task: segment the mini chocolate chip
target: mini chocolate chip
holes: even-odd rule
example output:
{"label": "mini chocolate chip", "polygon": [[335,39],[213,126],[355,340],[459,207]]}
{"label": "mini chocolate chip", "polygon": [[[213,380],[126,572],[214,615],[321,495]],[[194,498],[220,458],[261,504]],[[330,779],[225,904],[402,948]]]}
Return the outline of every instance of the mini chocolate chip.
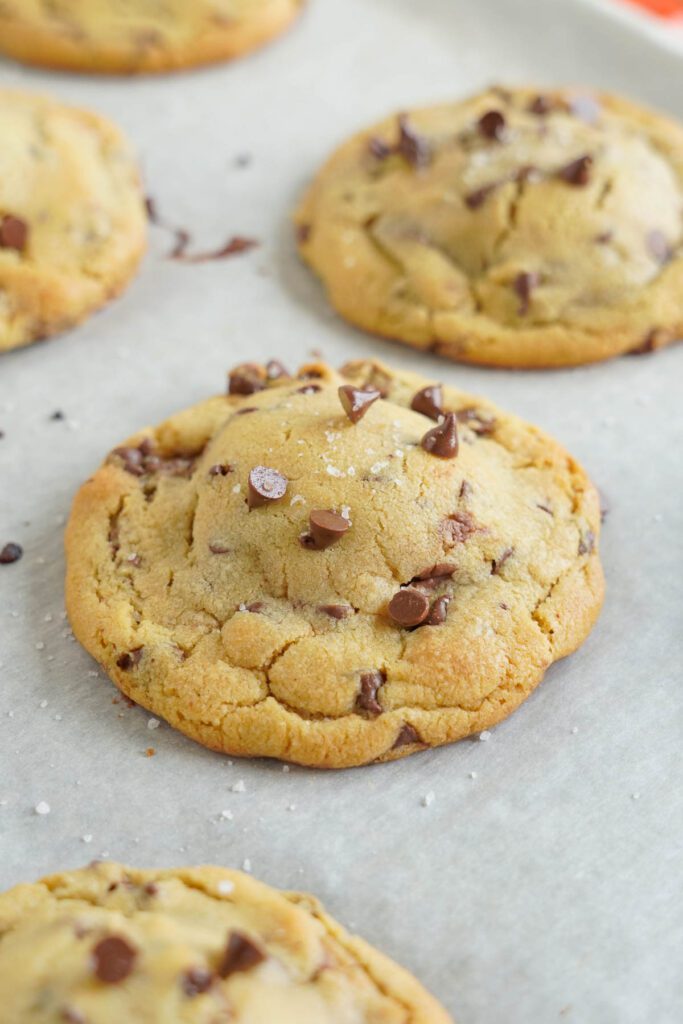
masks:
{"label": "mini chocolate chip", "polygon": [[245,610],[250,613],[254,614],[258,614],[264,610],[266,604],[262,601],[255,601],[245,605]]}
{"label": "mini chocolate chip", "polygon": [[221,978],[226,978],[234,973],[247,971],[264,961],[265,955],[252,940],[242,933],[234,931],[229,936],[226,948],[218,968],[218,973]]}
{"label": "mini chocolate chip", "polygon": [[432,605],[425,623],[432,626],[440,625],[446,620],[448,607],[450,603],[450,597],[444,595],[437,598]]}
{"label": "mini chocolate chip", "polygon": [[414,588],[405,588],[397,592],[392,598],[388,608],[389,614],[395,623],[403,628],[409,628],[421,624],[426,618],[429,612],[429,600],[422,592]]}
{"label": "mini chocolate chip", "polygon": [[221,555],[230,553],[231,548],[219,541],[209,543],[209,549],[213,554],[217,554]]}
{"label": "mini chocolate chip", "polygon": [[578,187],[583,187],[587,185],[590,179],[590,173],[594,162],[592,156],[588,155],[584,155],[566,165],[558,171],[558,176],[568,184]]}
{"label": "mini chocolate chip", "polygon": [[228,394],[233,395],[240,395],[247,396],[263,390],[265,386],[264,381],[264,372],[262,367],[257,364],[250,363],[246,363],[236,367],[229,373]]}
{"label": "mini chocolate chip", "polygon": [[230,464],[215,464],[208,470],[209,476],[226,476],[232,472],[234,467]]}
{"label": "mini chocolate chip", "polygon": [[245,407],[237,410],[234,414],[236,416],[241,416],[256,412],[256,407]]}
{"label": "mini chocolate chip", "polygon": [[159,886],[155,883],[146,883],[143,887],[143,892],[148,896],[153,897],[159,894]]}
{"label": "mini chocolate chip", "polygon": [[470,209],[474,210],[480,208],[499,186],[500,182],[494,182],[483,186],[466,195],[464,198],[465,205]]}
{"label": "mini chocolate chip", "polygon": [[422,448],[427,452],[440,458],[449,459],[457,456],[459,448],[456,417],[454,413],[447,413],[440,424],[426,433],[421,441]]}
{"label": "mini chocolate chip", "polygon": [[360,389],[350,385],[341,385],[338,390],[339,399],[348,418],[353,424],[357,424],[367,412],[371,405],[381,397],[379,390],[372,388]]}
{"label": "mini chocolate chip", "polygon": [[60,1014],[60,1019],[66,1024],[87,1024],[87,1019],[81,1012],[81,1011],[73,1007],[64,1007]]}
{"label": "mini chocolate chip", "polygon": [[113,935],[100,940],[93,949],[93,968],[95,976],[101,981],[108,984],[117,984],[126,979],[132,972],[138,955],[136,950],[125,938]]}
{"label": "mini chocolate chip", "polygon": [[348,531],[350,527],[349,521],[343,516],[331,510],[312,510],[309,517],[309,527],[313,547],[318,550],[324,550],[342,538]]}
{"label": "mini chocolate chip", "polygon": [[138,665],[142,657],[144,646],[143,646],[121,654],[117,659],[116,663],[119,668],[125,671],[130,671]]}
{"label": "mini chocolate chip", "polygon": [[297,239],[300,244],[306,243],[310,237],[311,233],[311,224],[302,224],[297,227],[296,232]]}
{"label": "mini chocolate chip", "polygon": [[578,548],[578,555],[584,555],[592,553],[595,545],[595,534],[589,530],[581,537]]}
{"label": "mini chocolate chip", "polygon": [[378,160],[385,160],[391,155],[392,151],[391,147],[381,139],[373,135],[368,142],[368,150],[373,157]]}
{"label": "mini chocolate chip", "polygon": [[366,711],[375,716],[382,714],[383,710],[382,706],[377,699],[377,694],[380,688],[384,683],[386,678],[384,672],[377,670],[363,673],[360,677],[360,689],[356,699],[356,708]]}
{"label": "mini chocolate chip", "polygon": [[251,470],[248,480],[248,504],[250,509],[257,508],[271,502],[279,501],[285,494],[288,484],[287,478],[275,469],[259,465]]}
{"label": "mini chocolate chip", "polygon": [[21,545],[13,542],[8,542],[0,551],[0,564],[11,564],[19,560],[23,554],[23,549]]}
{"label": "mini chocolate chip", "polygon": [[349,617],[352,613],[352,608],[347,605],[326,604],[326,605],[318,605],[318,611],[336,620],[341,620]]}
{"label": "mini chocolate chip", "polygon": [[397,736],[392,749],[406,745],[423,744],[421,738],[414,727],[412,725],[406,723],[402,727]]}
{"label": "mini chocolate chip", "polygon": [[457,544],[465,542],[470,536],[479,531],[480,527],[478,527],[472,515],[466,511],[459,511],[446,518],[442,525],[442,531],[444,538],[444,543],[451,547]]}
{"label": "mini chocolate chip", "polygon": [[415,132],[408,122],[407,115],[403,114],[398,116],[399,138],[396,148],[396,152],[415,168],[422,168],[430,162],[431,156],[430,146],[426,140]]}
{"label": "mini chocolate chip", "polygon": [[614,231],[609,229],[602,232],[595,236],[595,241],[599,244],[609,244],[613,240],[614,236]]}
{"label": "mini chocolate chip", "polygon": [[204,968],[200,967],[194,967],[186,971],[181,980],[181,986],[185,995],[191,998],[207,992],[213,983],[213,974]]}
{"label": "mini chocolate chip", "polygon": [[503,114],[497,110],[490,110],[481,116],[477,123],[477,129],[482,136],[490,140],[501,141],[505,138],[506,132],[506,120]]}
{"label": "mini chocolate chip", "polygon": [[410,408],[436,421],[438,421],[444,412],[443,405],[443,390],[441,384],[434,384],[426,387],[420,390],[413,396]]}
{"label": "mini chocolate chip", "polygon": [[491,575],[498,575],[502,567],[514,553],[514,548],[505,548],[498,559],[492,561],[491,566]]}
{"label": "mini chocolate chip", "polygon": [[298,389],[296,393],[308,395],[320,392],[322,389],[320,385],[316,384],[308,384]]}
{"label": "mini chocolate chip", "polygon": [[538,116],[544,116],[550,113],[553,109],[553,101],[547,96],[540,94],[529,104],[529,111]]}
{"label": "mini chocolate chip", "polygon": [[671,257],[671,247],[664,233],[656,228],[647,232],[646,241],[649,252],[656,261],[661,264],[667,263]]}
{"label": "mini chocolate chip", "polygon": [[601,111],[601,107],[596,99],[588,95],[579,95],[572,98],[569,103],[569,111],[575,116],[589,124],[594,124],[599,118]]}
{"label": "mini chocolate chip", "polygon": [[521,272],[515,278],[513,284],[514,290],[520,301],[518,309],[518,315],[523,316],[529,312],[531,296],[533,291],[540,282],[540,275],[536,272]]}
{"label": "mini chocolate chip", "polygon": [[289,373],[283,364],[278,360],[270,360],[266,365],[266,376],[268,380],[277,380],[290,377]]}
{"label": "mini chocolate chip", "polygon": [[29,228],[26,222],[20,218],[7,213],[0,220],[0,248],[11,249],[21,253],[25,250],[28,239]]}
{"label": "mini chocolate chip", "polygon": [[456,568],[454,565],[446,563],[437,563],[423,570],[415,576],[413,581],[427,581],[435,579],[446,579],[452,577]]}

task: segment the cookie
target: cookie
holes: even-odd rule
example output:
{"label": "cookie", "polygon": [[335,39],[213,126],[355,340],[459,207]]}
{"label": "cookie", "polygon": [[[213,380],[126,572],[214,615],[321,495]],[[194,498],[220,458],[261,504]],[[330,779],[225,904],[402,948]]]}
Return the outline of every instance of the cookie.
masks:
{"label": "cookie", "polygon": [[600,502],[584,472],[562,448],[540,431],[478,398],[372,362],[351,363],[340,376],[322,363],[309,365],[291,379],[279,364],[239,366],[230,376],[229,394],[208,399],[118,447],[76,496],[67,530],[67,607],[75,635],[125,694],[206,746],[234,755],[265,755],[313,766],[342,767],[392,759],[489,728],[510,713],[536,687],[550,663],[574,650],[591,630],[602,601],[603,579],[597,551]]}
{"label": "cookie", "polygon": [[48,3],[43,0],[3,0],[0,4],[0,51],[26,63],[85,72],[123,74],[166,71],[211,63],[238,57],[260,46],[285,30],[302,9],[304,0],[163,0],[138,0],[122,3],[117,0],[62,0],[58,3]]}
{"label": "cookie", "polygon": [[0,321],[0,351],[19,347],[74,326],[119,293],[134,275],[146,247],[147,221],[138,168],[128,144],[115,125],[90,112],[65,106],[49,98],[16,91],[0,90]]}
{"label": "cookie", "polygon": [[211,867],[140,871],[109,863],[93,863],[89,868],[48,877],[35,884],[20,885],[0,895],[0,1001],[5,1021],[15,1024],[112,1024],[145,1020],[145,1024],[342,1024],[452,1024],[452,1019],[410,974],[332,920],[312,896],[277,891],[242,873]]}
{"label": "cookie", "polygon": [[651,351],[683,334],[683,263],[681,220],[683,209],[683,128],[672,120],[615,96],[575,91],[494,88],[472,98],[399,115],[362,132],[340,147],[322,168],[296,213],[301,254],[323,281],[335,310],[361,328],[461,361],[511,367],[557,367],[593,362],[623,353]]}

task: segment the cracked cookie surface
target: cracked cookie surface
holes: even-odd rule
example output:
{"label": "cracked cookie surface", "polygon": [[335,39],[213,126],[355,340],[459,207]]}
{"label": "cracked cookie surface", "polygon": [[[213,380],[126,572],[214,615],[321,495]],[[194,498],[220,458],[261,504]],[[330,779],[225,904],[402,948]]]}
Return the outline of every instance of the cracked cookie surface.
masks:
{"label": "cracked cookie surface", "polygon": [[147,220],[137,164],[126,140],[114,125],[93,113],[62,105],[46,97],[0,89],[0,272],[0,351],[22,346],[74,326],[119,293],[134,275],[146,246]]}
{"label": "cracked cookie surface", "polygon": [[67,606],[75,635],[127,695],[206,746],[237,755],[267,755],[314,766],[341,767],[392,759],[490,727],[517,707],[540,681],[547,667],[582,643],[598,615],[604,590],[597,548],[599,509],[595,490],[578,464],[552,438],[481,399],[372,362],[359,362],[337,374],[322,363],[304,367],[296,378],[283,376],[279,365],[241,367],[230,376],[232,394],[212,398],[144,431],[113,452],[76,496],[67,530]]}
{"label": "cracked cookie surface", "polygon": [[263,44],[286,29],[303,8],[303,0],[138,0],[0,0],[0,51],[27,63],[97,73],[117,73],[160,72],[220,61],[240,56]]}
{"label": "cracked cookie surface", "polygon": [[683,335],[683,127],[670,119],[615,96],[574,91],[494,88],[469,99],[415,111],[377,123],[344,143],[321,169],[296,213],[301,254],[321,279],[337,312],[361,328],[463,361],[517,367],[572,365],[660,347]]}
{"label": "cracked cookie surface", "polygon": [[33,884],[20,885],[0,895],[0,996],[4,1019],[16,1024],[117,1024],[128,1021],[162,1024],[410,1024],[450,1024],[451,1018],[410,974],[334,922],[312,896],[277,891],[243,874],[214,867],[143,871],[108,863],[96,863],[85,869],[54,875]]}

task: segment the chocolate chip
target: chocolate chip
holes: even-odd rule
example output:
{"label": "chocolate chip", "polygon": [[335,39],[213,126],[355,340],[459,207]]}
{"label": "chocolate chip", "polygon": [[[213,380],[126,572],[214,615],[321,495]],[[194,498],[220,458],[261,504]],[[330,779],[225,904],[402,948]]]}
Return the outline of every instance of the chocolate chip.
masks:
{"label": "chocolate chip", "polygon": [[388,608],[389,614],[395,623],[403,628],[409,628],[419,625],[426,619],[429,612],[429,600],[422,592],[414,588],[405,588],[397,592],[391,600]]}
{"label": "chocolate chip", "polygon": [[182,977],[181,982],[181,986],[185,995],[191,998],[207,992],[213,983],[213,974],[204,968],[200,967],[192,967]]}
{"label": "chocolate chip", "polygon": [[332,510],[312,510],[309,517],[309,526],[311,543],[303,545],[318,550],[324,550],[342,538],[348,531],[350,527],[349,520]]}
{"label": "chocolate chip", "polygon": [[143,646],[121,654],[117,659],[116,663],[119,668],[125,671],[130,671],[138,665],[142,657],[144,646]]}
{"label": "chocolate chip", "polygon": [[93,950],[93,968],[95,976],[101,981],[108,984],[117,984],[126,979],[132,972],[138,955],[136,950],[125,938],[118,936],[108,936],[97,943]]}
{"label": "chocolate chip", "polygon": [[189,263],[199,263],[222,259],[251,250],[260,244],[257,240],[241,236],[231,236],[226,243],[217,249],[188,255],[186,251],[191,239],[189,233],[180,229],[177,233],[177,243],[170,257]]}
{"label": "chocolate chip", "polygon": [[423,744],[421,738],[414,727],[409,724],[404,724],[399,732],[393,745],[393,749],[406,745]]}
{"label": "chocolate chip", "polygon": [[270,360],[266,365],[266,376],[268,380],[277,380],[290,377],[289,373],[283,364],[278,360]]}
{"label": "chocolate chip", "polygon": [[415,576],[411,582],[428,582],[434,580],[444,580],[452,577],[455,571],[456,566],[446,563],[437,563],[423,570]]}
{"label": "chocolate chip", "polygon": [[275,469],[259,465],[251,470],[248,480],[248,504],[250,509],[257,508],[271,502],[279,501],[285,494],[288,484],[287,478]]}
{"label": "chocolate chip", "polygon": [[148,438],[141,442],[138,447],[129,446],[115,449],[113,454],[123,461],[123,469],[132,475],[139,477],[149,474],[161,472],[169,476],[190,477],[197,459],[195,455],[175,455],[164,457],[155,452],[152,440]]}
{"label": "chocolate chip", "polygon": [[66,1007],[61,1010],[60,1019],[66,1024],[87,1024],[87,1019],[81,1012],[81,1011],[73,1007]]}
{"label": "chocolate chip", "polygon": [[318,611],[334,619],[339,620],[345,619],[351,615],[353,610],[350,606],[346,605],[327,604],[318,606]]}
{"label": "chocolate chip", "polygon": [[553,101],[547,96],[540,94],[529,104],[529,111],[538,116],[544,116],[550,113],[553,109]]}
{"label": "chocolate chip", "polygon": [[653,229],[648,232],[646,237],[646,241],[649,252],[656,261],[661,264],[667,263],[671,257],[671,247],[668,240],[663,232],[657,229]]}
{"label": "chocolate chip", "polygon": [[382,706],[377,699],[377,693],[386,680],[385,674],[377,669],[369,672],[363,673],[360,677],[360,689],[356,701],[356,707],[357,709],[366,711],[375,716],[382,714],[383,710]]}
{"label": "chocolate chip", "polygon": [[398,116],[399,138],[396,148],[396,152],[415,168],[421,168],[429,164],[431,157],[430,147],[426,139],[418,135],[410,125],[406,114]]}
{"label": "chocolate chip", "polygon": [[0,248],[11,249],[20,252],[24,252],[28,239],[29,228],[26,222],[20,218],[7,213],[0,220]]}
{"label": "chocolate chip", "polygon": [[144,894],[151,897],[155,897],[159,892],[159,886],[155,883],[146,883],[143,887]]}
{"label": "chocolate chip", "polygon": [[536,507],[551,516],[554,516],[554,513],[552,509],[549,505],[542,503],[536,503]]}
{"label": "chocolate chip", "polygon": [[657,346],[658,329],[653,329],[646,334],[642,342],[628,351],[627,355],[641,355],[653,352]]}
{"label": "chocolate chip", "polygon": [[477,129],[482,136],[490,140],[501,141],[505,138],[506,132],[506,120],[503,114],[497,110],[490,110],[481,116],[477,123]]}
{"label": "chocolate chip", "polygon": [[219,541],[209,543],[209,549],[213,554],[217,554],[221,555],[230,553],[231,548]]}
{"label": "chocolate chip", "polygon": [[309,240],[311,233],[311,224],[302,224],[297,226],[296,230],[296,234],[297,240],[300,244],[304,244]]}
{"label": "chocolate chip", "polygon": [[264,953],[256,946],[254,942],[242,933],[235,931],[230,934],[225,951],[218,968],[218,973],[221,978],[226,978],[235,973],[248,971],[266,959]]}
{"label": "chocolate chip", "polygon": [[480,208],[499,186],[500,182],[494,182],[483,186],[475,190],[464,197],[465,205],[472,210]]}
{"label": "chocolate chip", "polygon": [[440,424],[426,433],[421,441],[422,448],[427,452],[440,458],[449,459],[457,456],[459,448],[456,417],[455,413],[447,413]]}
{"label": "chocolate chip", "polygon": [[448,607],[450,603],[450,597],[444,595],[439,597],[433,602],[426,620],[426,624],[433,626],[440,625],[446,620]]}
{"label": "chocolate chip", "polygon": [[257,364],[251,363],[245,363],[234,368],[229,374],[228,394],[233,395],[240,395],[247,396],[263,390],[265,386],[263,368]]}
{"label": "chocolate chip", "polygon": [[581,537],[578,548],[578,555],[584,555],[592,553],[595,545],[595,534],[589,530]]}
{"label": "chocolate chip", "polygon": [[373,136],[368,140],[368,150],[373,157],[378,160],[385,160],[392,154],[392,148],[380,138]]}
{"label": "chocolate chip", "polygon": [[296,393],[308,395],[320,392],[322,389],[320,385],[316,384],[308,384],[298,389]]}
{"label": "chocolate chip", "polygon": [[594,124],[598,119],[601,113],[601,107],[597,100],[588,95],[579,95],[572,98],[569,103],[569,110],[571,114],[589,124]]}
{"label": "chocolate chip", "polygon": [[339,386],[338,393],[341,404],[349,420],[354,424],[358,423],[367,412],[371,405],[381,397],[379,390],[372,388],[360,389],[350,385]]}
{"label": "chocolate chip", "polygon": [[255,601],[245,605],[245,610],[250,613],[254,614],[258,614],[262,612],[265,607],[265,603],[262,601]]}
{"label": "chocolate chip", "polygon": [[491,566],[491,575],[498,575],[503,566],[514,553],[514,548],[510,547],[503,551],[498,559],[492,561]]}
{"label": "chocolate chip", "polygon": [[496,428],[496,421],[494,417],[485,414],[474,407],[467,407],[457,411],[456,415],[458,422],[466,423],[472,431],[479,436],[486,436],[492,434]]}
{"label": "chocolate chip", "polygon": [[614,231],[609,229],[602,232],[595,236],[595,241],[599,244],[609,244],[613,240],[614,236]]}
{"label": "chocolate chip", "polygon": [[589,155],[584,155],[566,165],[558,171],[558,176],[568,184],[578,187],[583,187],[587,185],[590,179],[590,173],[593,166],[593,158]]}
{"label": "chocolate chip", "polygon": [[23,549],[21,545],[13,542],[8,542],[0,551],[0,564],[11,564],[16,562],[23,556]]}
{"label": "chocolate chip", "polygon": [[443,390],[441,384],[434,384],[426,387],[420,390],[413,396],[410,408],[436,421],[438,421],[444,412],[443,407]]}
{"label": "chocolate chip", "polygon": [[444,539],[444,543],[451,547],[457,544],[465,542],[470,536],[479,531],[479,527],[470,513],[466,511],[459,511],[449,516],[442,524],[442,531]]}
{"label": "chocolate chip", "polygon": [[50,416],[50,420],[56,421],[60,421],[65,419],[65,415],[63,411],[59,410],[55,410]]}
{"label": "chocolate chip", "polygon": [[461,499],[465,499],[471,495],[472,491],[472,487],[468,480],[463,479],[459,492],[459,496]]}
{"label": "chocolate chip", "polygon": [[230,464],[215,464],[208,471],[209,476],[226,476],[232,472],[234,467]]}
{"label": "chocolate chip", "polygon": [[526,315],[529,311],[532,292],[538,285],[541,279],[539,273],[535,272],[521,272],[515,278],[513,284],[514,290],[520,301],[518,309],[518,315],[522,316]]}

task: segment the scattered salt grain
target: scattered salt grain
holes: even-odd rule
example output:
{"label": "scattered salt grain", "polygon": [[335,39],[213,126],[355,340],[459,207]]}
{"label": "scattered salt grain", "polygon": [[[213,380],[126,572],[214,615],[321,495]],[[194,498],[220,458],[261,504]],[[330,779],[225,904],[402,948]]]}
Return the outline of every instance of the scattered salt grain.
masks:
{"label": "scattered salt grain", "polygon": [[424,795],[421,802],[424,807],[428,807],[435,802],[435,795],[433,791],[430,791]]}
{"label": "scattered salt grain", "polygon": [[36,804],[34,809],[36,814],[42,816],[48,815],[51,810],[50,806],[46,801],[41,801]]}
{"label": "scattered salt grain", "polygon": [[232,792],[238,793],[242,793],[246,791],[246,787],[243,780],[239,780],[230,787]]}
{"label": "scattered salt grain", "polygon": [[154,730],[159,727],[160,723],[159,719],[154,718],[150,718],[147,723],[147,728],[150,730]]}
{"label": "scattered salt grain", "polygon": [[491,732],[487,730],[483,730],[479,735],[479,740],[482,742],[486,742],[490,740],[491,736]]}
{"label": "scattered salt grain", "polygon": [[227,820],[233,820],[234,815],[232,811],[228,809],[220,811],[220,818]]}
{"label": "scattered salt grain", "polygon": [[234,883],[227,879],[223,879],[218,882],[217,887],[218,893],[225,896],[230,895],[234,890]]}
{"label": "scattered salt grain", "polygon": [[86,834],[81,837],[82,842],[86,844],[88,844],[92,842],[93,838],[92,834]]}

